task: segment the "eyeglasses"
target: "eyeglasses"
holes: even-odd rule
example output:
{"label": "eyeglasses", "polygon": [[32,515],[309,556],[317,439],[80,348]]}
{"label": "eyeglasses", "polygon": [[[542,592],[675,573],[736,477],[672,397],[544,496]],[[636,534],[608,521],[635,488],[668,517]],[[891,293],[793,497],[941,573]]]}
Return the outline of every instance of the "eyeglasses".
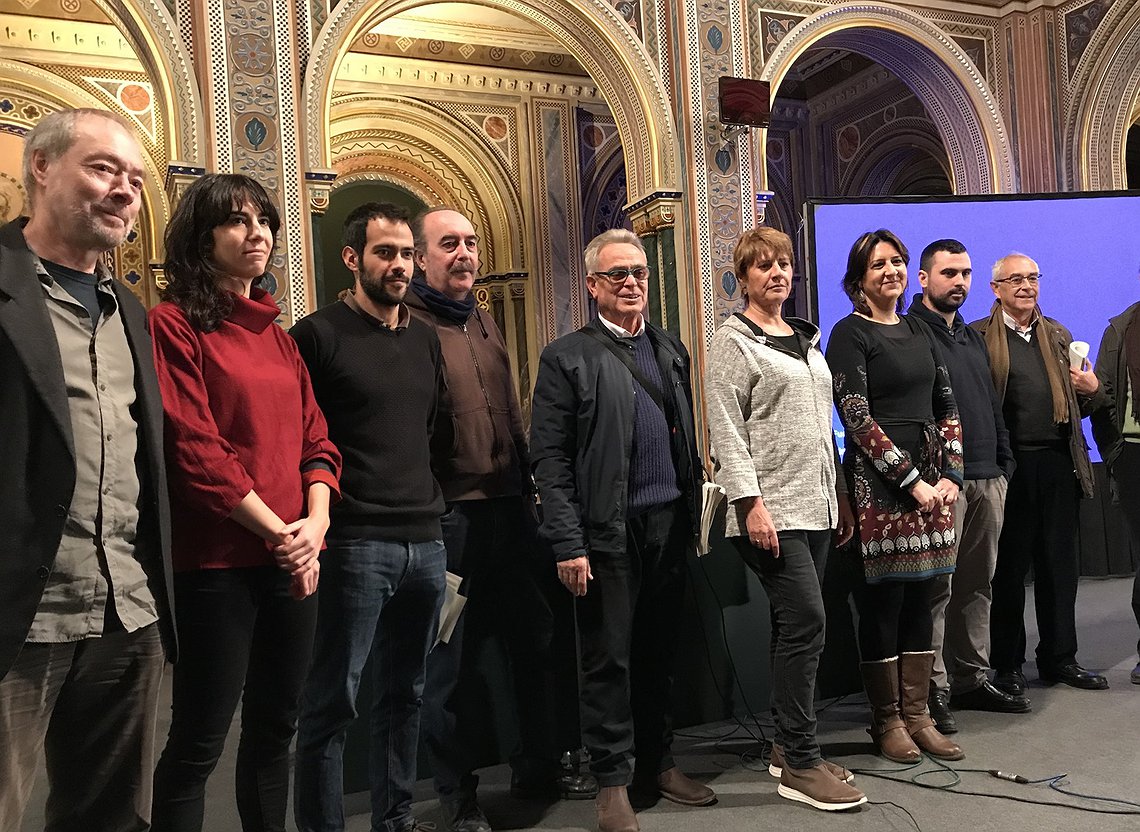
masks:
{"label": "eyeglasses", "polygon": [[1014,274],[1007,278],[994,280],[993,283],[997,284],[1006,283],[1015,288],[1019,288],[1027,283],[1034,286],[1037,285],[1042,276],[1040,273],[1031,273],[1026,275]]}
{"label": "eyeglasses", "polygon": [[593,276],[605,278],[612,286],[621,286],[631,275],[637,283],[647,282],[649,273],[648,267],[643,266],[637,266],[633,267],[618,267],[602,272],[590,272]]}

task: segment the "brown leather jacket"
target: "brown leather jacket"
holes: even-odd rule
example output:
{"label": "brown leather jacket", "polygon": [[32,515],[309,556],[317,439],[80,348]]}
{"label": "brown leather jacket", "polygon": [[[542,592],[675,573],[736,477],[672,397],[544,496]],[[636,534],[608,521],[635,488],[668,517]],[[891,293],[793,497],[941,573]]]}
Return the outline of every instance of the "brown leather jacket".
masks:
{"label": "brown leather jacket", "polygon": [[441,417],[450,419],[453,441],[450,456],[436,461],[436,474],[447,502],[533,494],[533,489],[525,430],[504,338],[490,313],[476,308],[463,326],[434,314],[410,287],[404,299],[410,313],[435,329],[441,345],[447,394],[441,409]]}

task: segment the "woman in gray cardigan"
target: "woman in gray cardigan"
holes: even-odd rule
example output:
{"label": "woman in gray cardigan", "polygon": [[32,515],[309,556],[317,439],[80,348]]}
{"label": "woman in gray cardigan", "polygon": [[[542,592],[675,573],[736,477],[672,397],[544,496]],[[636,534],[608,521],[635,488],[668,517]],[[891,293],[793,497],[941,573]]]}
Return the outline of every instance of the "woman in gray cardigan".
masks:
{"label": "woman in gray cardigan", "polygon": [[787,234],[765,227],[746,232],[734,249],[734,266],[747,307],[724,322],[712,338],[706,377],[706,394],[717,482],[726,489],[728,502],[726,534],[767,591],[773,614],[773,665],[776,736],[768,771],[780,778],[779,795],[825,810],[848,809],[867,800],[851,783],[854,775],[842,767],[822,760],[815,734],[814,693],[816,672],[824,644],[825,613],[820,584],[833,533],[841,544],[850,539],[855,525],[845,493],[837,496],[835,449],[831,428],[832,377],[819,346],[819,329],[805,320],[782,317],[782,306],[791,291],[792,245]]}

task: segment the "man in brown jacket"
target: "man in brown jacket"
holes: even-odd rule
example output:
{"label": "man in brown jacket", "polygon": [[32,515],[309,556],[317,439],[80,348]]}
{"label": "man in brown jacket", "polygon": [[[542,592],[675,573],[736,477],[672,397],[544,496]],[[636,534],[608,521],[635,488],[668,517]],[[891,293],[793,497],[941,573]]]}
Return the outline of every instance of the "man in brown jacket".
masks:
{"label": "man in brown jacket", "polygon": [[[598,789],[592,777],[560,774],[559,749],[577,745],[575,670],[566,650],[551,650],[560,632],[572,638],[565,592],[559,592],[549,558],[539,553],[527,441],[505,341],[491,314],[477,307],[472,287],[479,268],[479,241],[471,222],[459,212],[442,206],[425,211],[413,220],[417,274],[405,299],[412,313],[436,329],[442,348],[447,397],[441,411],[454,437],[451,453],[434,462],[448,508],[442,520],[449,572],[462,577],[461,593],[467,600],[458,625],[447,644],[438,644],[429,656],[425,693],[424,730],[436,787],[450,828],[456,832],[489,832],[490,826],[476,800],[476,768],[496,762],[484,753],[487,715],[476,652],[489,636],[504,635],[510,657],[521,744],[512,761],[512,791],[516,796],[592,798]],[[558,680],[553,655],[562,654],[565,672]],[[559,742],[569,731],[576,739]],[[557,728],[550,715],[561,716]]]}
{"label": "man in brown jacket", "polygon": [[1093,475],[1081,422],[1103,404],[1104,394],[1086,359],[1070,365],[1069,348],[1074,338],[1066,327],[1041,313],[1038,303],[1041,274],[1036,261],[1015,252],[996,261],[990,283],[997,299],[989,317],[970,324],[982,333],[988,350],[992,380],[1002,405],[1016,466],[1008,488],[992,591],[990,660],[996,674],[992,684],[1013,697],[1024,696],[1026,684],[1022,671],[1026,649],[1024,581],[1033,565],[1039,641],[1036,652],[1038,675],[1047,684],[1061,683],[1088,690],[1108,688],[1106,678],[1078,664],[1075,610],[1079,570],[1076,534],[1080,499],[1093,495]]}

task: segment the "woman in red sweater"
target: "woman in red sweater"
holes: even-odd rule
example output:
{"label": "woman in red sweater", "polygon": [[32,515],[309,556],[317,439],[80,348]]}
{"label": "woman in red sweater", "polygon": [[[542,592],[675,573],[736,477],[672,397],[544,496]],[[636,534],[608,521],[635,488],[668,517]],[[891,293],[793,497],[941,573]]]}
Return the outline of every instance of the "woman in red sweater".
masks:
{"label": "woman in red sweater", "polygon": [[285,830],[288,787],[288,749],[295,730],[301,690],[310,660],[317,609],[315,593],[330,501],[338,495],[339,454],[328,438],[326,422],[313,397],[309,376],[293,340],[274,323],[279,311],[270,294],[260,288],[280,224],[278,213],[262,186],[246,176],[214,174],[199,178],[184,194],[167,229],[164,300],[150,314],[155,359],[165,410],[165,442],[172,508],[175,605],[181,654],[174,672],[171,732],[156,769],[153,828],[159,832],[202,830],[205,783],[220,756],[239,698],[242,712],[236,775],[237,803],[244,830]]}

